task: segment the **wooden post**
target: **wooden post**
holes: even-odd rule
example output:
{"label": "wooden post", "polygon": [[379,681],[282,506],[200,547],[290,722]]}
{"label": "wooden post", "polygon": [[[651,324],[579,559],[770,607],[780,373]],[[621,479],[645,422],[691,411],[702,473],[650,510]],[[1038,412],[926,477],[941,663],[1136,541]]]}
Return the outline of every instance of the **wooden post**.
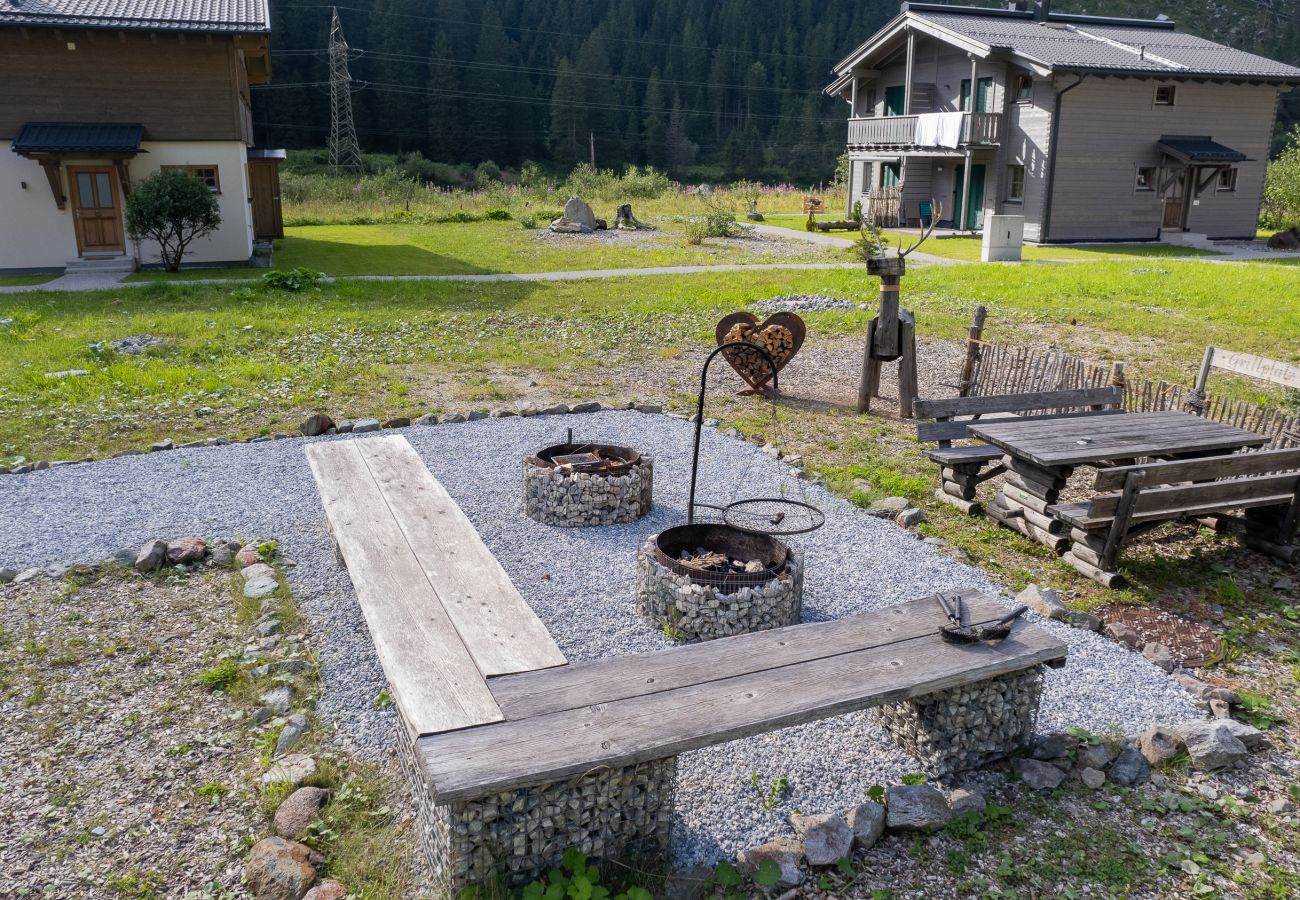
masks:
{"label": "wooden post", "polygon": [[871,399],[875,396],[878,389],[880,365],[879,360],[875,359],[872,351],[877,323],[877,319],[873,318],[868,322],[856,409],[859,414],[869,412]]}
{"label": "wooden post", "polygon": [[1138,470],[1127,474],[1123,491],[1117,504],[1113,520],[1103,548],[1100,554],[1100,567],[1105,570],[1114,570],[1116,566],[1116,559],[1131,518],[1138,495],[1145,481],[1146,470]]}
{"label": "wooden post", "polygon": [[1203,415],[1206,409],[1207,387],[1213,365],[1215,350],[1214,346],[1207,346],[1194,385],[1184,405],[1184,411],[1199,415]]}
{"label": "wooden post", "polygon": [[[899,361],[898,381],[900,417],[906,419],[913,419],[913,405],[918,397],[918,382],[914,317],[908,311],[902,314],[901,331],[902,355]],[[974,496],[962,499],[971,500]]]}
{"label": "wooden post", "polygon": [[912,114],[912,101],[915,46],[915,32],[908,26],[905,65],[905,93],[903,114],[907,116]]}
{"label": "wooden post", "polygon": [[968,330],[965,358],[960,372],[958,389],[960,397],[968,396],[970,391],[974,386],[974,370],[981,353],[982,334],[986,319],[987,311],[984,305],[976,306],[972,323]]}

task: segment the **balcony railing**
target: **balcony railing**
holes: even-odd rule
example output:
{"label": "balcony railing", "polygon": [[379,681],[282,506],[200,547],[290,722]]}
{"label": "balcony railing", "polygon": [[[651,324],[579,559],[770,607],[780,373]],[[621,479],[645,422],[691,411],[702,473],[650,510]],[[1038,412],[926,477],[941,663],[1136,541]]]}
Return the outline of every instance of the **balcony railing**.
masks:
{"label": "balcony railing", "polygon": [[[862,118],[850,118],[848,124],[848,146],[852,148],[922,149],[927,148],[944,149],[933,143],[917,144],[917,128],[921,115]],[[1000,136],[1000,115],[996,113],[968,113],[963,112],[958,146],[998,145]]]}

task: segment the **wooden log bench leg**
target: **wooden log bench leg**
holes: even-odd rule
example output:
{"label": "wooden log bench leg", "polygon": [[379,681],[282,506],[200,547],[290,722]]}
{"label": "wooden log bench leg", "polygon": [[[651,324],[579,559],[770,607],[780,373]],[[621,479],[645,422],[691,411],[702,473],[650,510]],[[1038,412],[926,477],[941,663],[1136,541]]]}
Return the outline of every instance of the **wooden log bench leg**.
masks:
{"label": "wooden log bench leg", "polygon": [[472,884],[490,884],[502,880],[511,885],[529,883],[561,864],[566,849],[576,848],[590,859],[661,858],[667,853],[672,823],[672,799],[677,757],[672,756],[611,769],[602,767],[577,778],[440,803],[426,779],[413,741],[401,753],[402,766],[417,801],[419,841],[431,867],[453,898]]}
{"label": "wooden log bench leg", "polygon": [[877,713],[879,720],[901,749],[917,759],[929,775],[942,777],[981,766],[1014,753],[1025,746],[1034,733],[1042,691],[1042,665],[879,707]]}

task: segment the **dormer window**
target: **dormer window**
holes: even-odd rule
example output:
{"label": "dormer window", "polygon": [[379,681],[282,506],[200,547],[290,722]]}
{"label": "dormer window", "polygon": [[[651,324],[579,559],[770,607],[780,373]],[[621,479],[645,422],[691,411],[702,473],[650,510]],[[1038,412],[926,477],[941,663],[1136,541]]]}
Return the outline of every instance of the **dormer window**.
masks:
{"label": "dormer window", "polygon": [[1171,107],[1175,105],[1176,95],[1176,86],[1172,85],[1160,85],[1155,88],[1154,103],[1155,106],[1167,106]]}

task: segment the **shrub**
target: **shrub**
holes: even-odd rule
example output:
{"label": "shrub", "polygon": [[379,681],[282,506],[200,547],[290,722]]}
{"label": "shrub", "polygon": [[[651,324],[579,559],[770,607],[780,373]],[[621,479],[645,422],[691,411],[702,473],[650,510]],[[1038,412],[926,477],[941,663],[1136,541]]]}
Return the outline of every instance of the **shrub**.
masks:
{"label": "shrub", "polygon": [[733,237],[740,234],[741,230],[735,219],[734,209],[720,202],[710,202],[706,207],[706,212],[704,218],[708,237]]}
{"label": "shrub", "polygon": [[316,285],[325,277],[323,273],[300,266],[291,270],[273,270],[262,275],[262,283],[268,287],[294,292],[299,292]]}
{"label": "shrub", "polygon": [[1300,226],[1300,125],[1296,125],[1288,138],[1286,146],[1278,157],[1268,164],[1261,214],[1261,221],[1264,226],[1281,230]]}
{"label": "shrub", "polygon": [[478,221],[478,217],[462,209],[444,216],[433,219],[437,223],[470,223]]}
{"label": "shrub", "polygon": [[487,209],[483,214],[483,219],[491,221],[508,221],[512,219],[512,215],[509,210],[500,208]]}
{"label": "shrub", "polygon": [[526,230],[532,230],[537,228],[537,220],[534,214],[529,213],[523,215],[519,218],[519,222],[522,228]]}
{"label": "shrub", "polygon": [[218,665],[199,674],[198,679],[199,683],[210,691],[225,691],[237,683],[241,675],[239,663],[234,659],[229,658],[221,661]]}
{"label": "shrub", "polygon": [[205,182],[181,170],[159,171],[143,179],[135,185],[127,200],[125,218],[127,230],[133,240],[150,239],[157,243],[164,268],[172,273],[178,271],[185,252],[191,242],[216,230],[222,221],[217,200]]}
{"label": "shrub", "polygon": [[707,224],[703,219],[693,218],[685,221],[685,240],[688,245],[702,245],[704,238],[708,236],[708,228]]}
{"label": "shrub", "polygon": [[474,181],[479,186],[483,186],[495,182],[500,182],[502,179],[502,172],[495,162],[489,160],[480,163],[474,171]]}

